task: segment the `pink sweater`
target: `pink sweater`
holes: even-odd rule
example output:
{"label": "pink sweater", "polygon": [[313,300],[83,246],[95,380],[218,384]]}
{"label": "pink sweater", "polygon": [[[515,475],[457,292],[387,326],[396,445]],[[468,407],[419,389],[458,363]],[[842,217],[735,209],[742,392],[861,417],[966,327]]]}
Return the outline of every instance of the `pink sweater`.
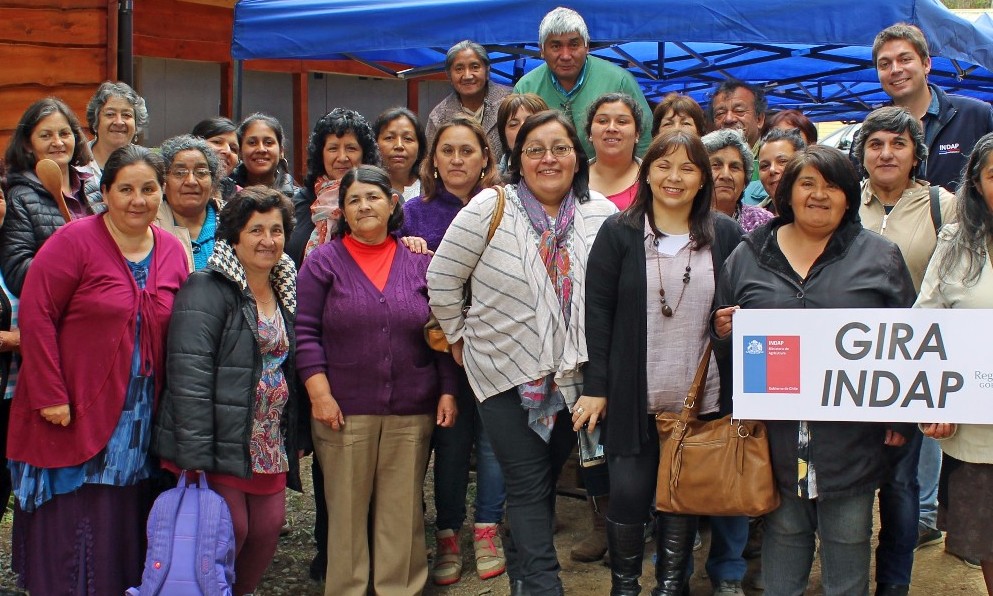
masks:
{"label": "pink sweater", "polygon": [[[155,376],[157,397],[163,376],[165,338],[174,296],[188,275],[185,252],[177,239],[152,225],[155,247],[145,290],[139,290],[118,247],[106,227],[101,214],[74,221],[60,228],[39,250],[27,274],[20,305],[23,368],[11,408],[7,457],[45,468],[78,465],[90,459],[106,445],[120,417],[131,370],[137,315],[142,315],[142,370]],[[69,403],[72,420],[66,428],[45,421],[38,412],[42,408]]]}

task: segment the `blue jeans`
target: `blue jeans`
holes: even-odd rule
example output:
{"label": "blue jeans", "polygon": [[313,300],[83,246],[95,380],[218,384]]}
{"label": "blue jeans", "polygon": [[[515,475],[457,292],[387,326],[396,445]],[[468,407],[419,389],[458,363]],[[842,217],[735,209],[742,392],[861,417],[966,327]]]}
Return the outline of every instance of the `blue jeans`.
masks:
{"label": "blue jeans", "polygon": [[497,523],[502,521],[505,496],[503,476],[491,443],[483,427],[477,408],[477,403],[464,371],[459,370],[459,390],[456,397],[458,410],[455,426],[448,428],[436,427],[433,438],[435,455],[434,463],[435,503],[437,514],[436,526],[438,530],[450,529],[457,531],[462,527],[466,517],[466,497],[472,448],[475,442],[477,457],[477,489],[475,505],[475,523]]}
{"label": "blue jeans", "polygon": [[918,467],[918,477],[920,488],[920,509],[919,524],[932,529],[936,529],[938,493],[938,487],[941,468],[942,454],[939,441],[925,436],[922,442]]}
{"label": "blue jeans", "polygon": [[920,490],[917,477],[919,458],[923,435],[916,427],[904,446],[886,448],[890,469],[889,474],[879,491],[879,504],[880,522],[879,543],[876,550],[876,582],[883,584],[910,585],[915,550],[918,537]]}
{"label": "blue jeans", "polygon": [[[747,516],[732,516],[728,517],[712,516],[710,520],[711,524],[711,544],[705,567],[707,573],[712,582],[716,584],[722,580],[729,580],[742,581],[748,566],[742,555],[748,539],[749,524]],[[691,558],[691,573],[693,563]]]}
{"label": "blue jeans", "polygon": [[766,596],[802,596],[806,589],[815,550],[815,535],[819,536],[823,592],[830,595],[860,596],[869,594],[869,588],[872,523],[872,509],[875,496],[872,491],[851,496],[824,500],[800,499],[791,494],[781,493],[783,503],[774,511],[767,514],[761,559]]}
{"label": "blue jeans", "polygon": [[560,471],[576,443],[576,436],[572,429],[570,417],[566,410],[560,411],[548,444],[529,427],[527,422],[528,412],[522,407],[518,391],[514,388],[486,399],[479,406],[479,412],[503,472],[507,494],[507,512],[510,534],[504,542],[508,576],[511,581],[522,580],[527,593],[533,596],[561,594],[562,584],[559,575],[560,569],[553,539],[556,482]]}

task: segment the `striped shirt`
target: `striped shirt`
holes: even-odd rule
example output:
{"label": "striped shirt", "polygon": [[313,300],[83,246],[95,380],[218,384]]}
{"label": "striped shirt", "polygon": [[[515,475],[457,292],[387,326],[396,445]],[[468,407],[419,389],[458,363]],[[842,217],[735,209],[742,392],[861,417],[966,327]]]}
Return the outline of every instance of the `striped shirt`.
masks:
{"label": "striped shirt", "polygon": [[[571,275],[575,283],[568,326],[559,305],[555,290],[538,252],[538,238],[512,185],[507,185],[503,218],[488,246],[486,236],[496,202],[496,191],[486,188],[456,215],[428,268],[428,285],[431,308],[451,343],[464,338],[463,360],[470,384],[479,401],[552,373],[570,409],[582,389],[581,365],[587,361],[585,334],[585,277],[589,252],[601,224],[617,208],[600,194],[591,191],[591,201],[577,204],[569,248]],[[472,291],[471,308],[464,312],[464,285],[471,281]]]}

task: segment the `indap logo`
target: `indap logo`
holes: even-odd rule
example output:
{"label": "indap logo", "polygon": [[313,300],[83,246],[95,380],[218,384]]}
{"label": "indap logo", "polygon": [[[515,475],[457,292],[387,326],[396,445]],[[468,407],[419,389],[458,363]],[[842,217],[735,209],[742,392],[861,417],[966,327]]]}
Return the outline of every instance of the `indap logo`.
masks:
{"label": "indap logo", "polygon": [[938,155],[959,154],[961,153],[960,144],[958,143],[951,143],[947,144],[939,144],[938,149]]}

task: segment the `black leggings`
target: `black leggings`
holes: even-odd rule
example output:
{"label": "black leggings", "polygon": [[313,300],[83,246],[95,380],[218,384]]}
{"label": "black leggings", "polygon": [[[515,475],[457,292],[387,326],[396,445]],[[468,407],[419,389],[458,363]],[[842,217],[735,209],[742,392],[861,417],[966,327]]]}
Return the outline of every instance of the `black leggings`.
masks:
{"label": "black leggings", "polygon": [[622,524],[646,523],[649,519],[651,505],[654,501],[659,459],[659,443],[657,431],[654,424],[649,426],[649,436],[646,442],[641,445],[640,453],[636,455],[608,455],[608,461],[610,480],[610,499],[607,516],[610,521]]}

